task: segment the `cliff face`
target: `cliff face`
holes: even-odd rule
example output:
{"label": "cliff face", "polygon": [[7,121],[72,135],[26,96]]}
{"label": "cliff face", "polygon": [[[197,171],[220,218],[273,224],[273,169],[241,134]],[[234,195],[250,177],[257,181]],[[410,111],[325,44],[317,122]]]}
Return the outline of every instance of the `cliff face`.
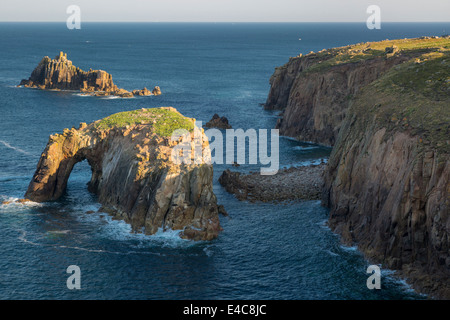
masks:
{"label": "cliff face", "polygon": [[359,248],[371,259],[381,262],[389,268],[399,270],[420,290],[438,297],[450,298],[450,151],[450,107],[448,73],[450,55],[448,50],[420,55],[418,60],[404,63],[363,89],[352,101],[331,156],[325,173],[324,204],[330,207],[330,226],[343,236],[343,240],[348,243],[357,243]]}
{"label": "cliff face", "polygon": [[[194,127],[194,119],[185,118],[173,108],[159,108],[120,113],[88,125],[81,124],[79,129],[65,129],[64,133],[51,136],[38,164],[37,168],[24,198],[39,202],[55,200],[61,197],[65,190],[69,176],[75,164],[86,159],[90,164],[92,171],[92,177],[89,183],[89,190],[98,194],[99,201],[107,211],[131,224],[134,231],[142,231],[148,234],[154,234],[159,228],[165,229],[183,230],[181,234],[183,238],[198,240],[210,240],[218,236],[221,229],[218,216],[217,202],[212,187],[213,168],[211,164],[175,164],[171,159],[172,150],[179,142],[170,140],[171,126],[192,131]],[[203,133],[203,142],[196,140],[195,145],[207,155],[210,153],[207,137]]]}
{"label": "cliff face", "polygon": [[[376,46],[368,44],[325,50],[319,52],[293,58],[285,65],[276,69],[270,80],[271,86],[265,108],[283,110],[283,114],[276,127],[280,130],[280,134],[296,138],[300,140],[331,146],[335,143],[339,130],[348,108],[349,101],[361,88],[375,80],[392,67],[410,59],[414,52],[384,53],[389,50],[379,51]],[[387,42],[384,46],[390,46]]]}
{"label": "cliff face", "polygon": [[48,57],[44,57],[32,73],[28,80],[24,79],[20,84],[26,87],[33,87],[42,89],[65,90],[79,90],[87,94],[96,95],[114,95],[124,97],[131,97],[135,95],[155,95],[162,94],[158,86],[151,92],[145,88],[141,90],[135,90],[131,93],[125,89],[120,89],[113,83],[112,76],[104,70],[91,70],[87,72],[80,69],[72,65],[72,61],[67,59],[67,54],[61,53],[52,60]]}
{"label": "cliff face", "polygon": [[[309,72],[300,72],[292,82],[283,120],[279,126],[297,138],[334,145],[324,176],[323,204],[330,208],[329,226],[348,244],[357,244],[359,249],[372,261],[400,272],[420,291],[441,298],[450,298],[450,182],[450,94],[449,54],[450,38],[431,38],[427,39],[399,40],[394,42],[398,47],[392,47],[393,41],[358,45],[355,48],[380,48],[379,52],[355,62],[344,56],[342,64],[335,61],[339,56],[326,57]],[[269,105],[277,105],[272,101],[283,101],[282,95],[275,99],[275,92],[287,92],[283,89],[272,88],[268,101]],[[272,84],[282,80],[282,69],[279,75],[272,78]],[[291,67],[297,64],[299,69],[302,61],[300,57]],[[318,139],[308,137],[318,133]],[[342,98],[349,94],[346,103]]]}
{"label": "cliff face", "polygon": [[[405,133],[398,133],[388,137],[385,128],[363,132],[362,141],[349,140],[339,141],[331,158],[328,169],[325,174],[324,204],[330,207],[329,225],[336,232],[342,235],[342,240],[349,245],[357,244],[359,249],[370,259],[391,269],[398,270],[420,291],[440,297],[450,298],[450,218],[449,214],[450,164],[448,154],[443,160],[440,153],[432,150],[422,154],[418,150],[418,138]],[[353,128],[345,126],[344,134]]]}

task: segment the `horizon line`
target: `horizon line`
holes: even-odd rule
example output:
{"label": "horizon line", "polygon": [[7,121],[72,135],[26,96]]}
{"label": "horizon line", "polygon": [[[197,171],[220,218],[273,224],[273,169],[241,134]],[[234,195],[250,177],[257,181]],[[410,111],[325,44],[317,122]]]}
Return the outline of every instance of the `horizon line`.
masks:
{"label": "horizon line", "polygon": [[[366,23],[366,21],[303,21],[94,21],[88,20],[86,21],[82,21],[82,23],[269,23],[330,23]],[[62,21],[21,21],[13,20],[15,21],[4,20],[0,20],[0,23],[66,23],[66,20]],[[450,21],[384,21],[381,23],[450,23]]]}

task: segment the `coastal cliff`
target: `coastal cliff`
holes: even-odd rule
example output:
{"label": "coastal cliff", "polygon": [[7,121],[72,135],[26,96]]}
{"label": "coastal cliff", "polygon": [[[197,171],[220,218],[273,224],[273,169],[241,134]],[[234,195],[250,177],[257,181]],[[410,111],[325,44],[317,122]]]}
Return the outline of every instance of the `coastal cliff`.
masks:
{"label": "coastal cliff", "polygon": [[279,120],[276,127],[280,130],[281,135],[297,138],[298,140],[317,143],[328,146],[334,146],[341,125],[352,97],[362,88],[375,80],[393,67],[420,55],[420,50],[414,50],[415,47],[425,50],[429,47],[435,48],[441,45],[442,39],[414,39],[412,40],[401,40],[366,43],[314,52],[292,58],[283,66],[276,68],[270,80],[271,87],[265,105],[265,109],[276,110],[282,110],[282,116]]}
{"label": "coastal cliff", "polygon": [[130,92],[124,89],[119,89],[113,82],[112,75],[102,70],[91,70],[87,72],[73,65],[71,61],[67,59],[67,54],[61,53],[52,60],[48,57],[44,57],[33,71],[28,79],[23,79],[18,86],[32,87],[41,89],[62,90],[78,90],[86,94],[100,96],[106,96],[111,95],[123,97],[132,97],[136,95],[157,95],[161,94],[160,87],[155,87],[152,92],[146,88],[139,90],[134,90]]}
{"label": "coastal cliff", "polygon": [[[24,198],[38,202],[57,200],[64,194],[71,171],[76,163],[87,160],[92,170],[92,178],[88,185],[90,191],[96,193],[104,210],[129,223],[136,232],[142,231],[146,234],[154,234],[160,229],[183,230],[179,235],[183,238],[197,240],[210,240],[216,238],[221,230],[218,214],[217,201],[212,188],[213,169],[211,164],[177,164],[170,159],[173,150],[181,141],[170,141],[173,129],[184,129],[194,134],[194,119],[184,117],[173,108],[154,108],[118,113],[88,125],[81,123],[79,129],[65,129],[63,133],[50,136],[49,141],[40,159],[35,173]],[[192,139],[195,148],[202,150],[204,155],[210,155],[208,138],[202,133],[202,139]]]}
{"label": "coastal cliff", "polygon": [[278,124],[281,133],[301,139],[334,146],[324,174],[323,204],[330,208],[329,226],[340,235],[344,243],[358,246],[369,260],[395,270],[417,289],[434,297],[450,299],[450,126],[450,39],[433,37],[368,43],[325,51],[293,59],[281,69],[277,69],[271,80],[272,86],[266,107],[284,109],[283,118]]}

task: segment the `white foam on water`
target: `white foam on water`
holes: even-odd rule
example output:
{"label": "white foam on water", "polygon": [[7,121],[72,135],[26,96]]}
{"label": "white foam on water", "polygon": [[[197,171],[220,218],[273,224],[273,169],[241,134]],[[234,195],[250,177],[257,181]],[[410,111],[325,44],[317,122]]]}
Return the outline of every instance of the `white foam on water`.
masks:
{"label": "white foam on water", "polygon": [[331,251],[332,250],[325,250],[325,252],[332,256],[338,256],[340,255],[336,253]]}
{"label": "white foam on water", "polygon": [[7,147],[8,148],[24,154],[27,155],[31,155],[30,153],[17,147],[12,146],[12,145],[7,142],[3,140],[0,140],[0,143]]}
{"label": "white foam on water", "polygon": [[427,297],[428,295],[427,294],[419,293],[414,290],[411,285],[407,283],[407,281],[403,278],[399,277],[396,271],[394,270],[389,269],[381,268],[381,265],[377,265],[380,267],[381,275],[382,279],[383,278],[385,277],[389,279],[389,281],[393,282],[401,286],[402,290],[406,291],[405,292],[418,295],[422,297]]}
{"label": "white foam on water", "polygon": [[[147,235],[142,232],[133,232],[131,225],[122,220],[114,219],[109,214],[98,211],[101,205],[97,203],[93,203],[91,204],[74,206],[75,211],[74,216],[77,219],[83,222],[87,222],[92,225],[97,225],[99,230],[98,235],[100,237],[116,241],[128,242],[139,249],[153,247],[170,247],[172,248],[187,247],[194,245],[199,242],[187,240],[180,237],[182,230],[173,230],[169,229],[164,231],[161,227],[154,235]],[[94,213],[89,214],[85,213],[88,211],[94,211]]]}
{"label": "white foam on water", "polygon": [[[104,253],[102,252],[115,253],[120,254],[120,252],[109,252],[104,250],[98,249],[91,249],[74,246],[75,247],[63,245],[55,245],[38,243],[28,240],[26,236],[27,235],[26,231],[22,230],[21,231],[21,235],[17,238],[20,240],[25,243],[36,246],[41,246],[50,247],[61,248],[78,250],[97,253]],[[57,231],[51,231],[47,233],[57,233]],[[65,230],[69,232],[71,231],[69,230]]]}
{"label": "white foam on water", "polygon": [[[107,100],[112,99],[119,99],[122,97],[116,96],[106,96],[99,98],[102,99]],[[128,98],[131,99],[131,98],[132,97]]]}
{"label": "white foam on water", "polygon": [[325,219],[321,221],[316,224],[322,229],[329,231],[331,231],[331,229],[328,224],[328,219]]}
{"label": "white foam on water", "polygon": [[20,198],[5,196],[1,196],[0,194],[0,208],[5,209],[19,208],[30,207],[28,208],[37,207],[42,207],[45,205],[44,204],[31,201],[24,202],[22,203],[17,201],[21,199]]}
{"label": "white foam on water", "polygon": [[287,136],[284,136],[280,135],[280,139],[281,138],[297,142],[299,142],[299,140],[295,138]]}
{"label": "white foam on water", "polygon": [[42,244],[40,244],[30,241],[26,239],[26,231],[22,230],[19,230],[21,233],[18,238],[20,240],[24,242],[25,243],[37,246],[42,246]]}
{"label": "white foam on water", "polygon": [[358,247],[356,246],[350,246],[340,245],[339,247],[343,250],[349,252],[358,252]]}
{"label": "white foam on water", "polygon": [[306,147],[300,146],[296,146],[292,148],[295,150],[305,151],[310,150],[317,149],[320,147],[318,146],[312,146]]}
{"label": "white foam on water", "polygon": [[[97,212],[100,208],[102,206],[98,203],[92,203],[90,204],[82,204],[76,205],[73,207],[75,211],[82,213],[86,213],[86,212],[91,211]],[[89,216],[90,215],[86,214],[85,216]]]}
{"label": "white foam on water", "polygon": [[139,244],[135,247],[142,248],[153,247],[158,246],[174,248],[184,247],[188,247],[196,243],[193,241],[187,240],[180,237],[181,230],[173,230],[169,229],[164,231],[161,227],[154,235],[147,235],[142,232],[133,232],[130,224],[129,224],[122,220],[113,220],[109,215],[104,217],[109,222],[101,227],[103,236],[116,241],[139,241]]}
{"label": "white foam on water", "polygon": [[206,246],[203,250],[208,257],[211,257],[213,254],[213,250],[211,250],[210,246]]}
{"label": "white foam on water", "polygon": [[318,158],[320,159],[315,159],[300,161],[301,162],[292,163],[284,165],[283,166],[281,169],[295,167],[301,167],[305,166],[318,165],[322,163],[327,163],[328,161],[328,159],[324,158]]}
{"label": "white foam on water", "polygon": [[[92,249],[75,246],[71,246],[52,244],[46,244],[34,242],[30,240],[27,239],[27,232],[23,230],[18,230],[20,233],[18,239],[23,242],[34,246],[50,247],[57,248],[68,249],[77,250],[95,253],[101,253],[122,254],[129,254],[127,253],[110,251],[99,249]],[[47,233],[58,233],[58,231],[51,231]],[[62,232],[70,231],[71,230],[64,230]]]}
{"label": "white foam on water", "polygon": [[71,233],[71,230],[55,230],[53,231],[49,231],[46,233],[51,234],[67,234]]}

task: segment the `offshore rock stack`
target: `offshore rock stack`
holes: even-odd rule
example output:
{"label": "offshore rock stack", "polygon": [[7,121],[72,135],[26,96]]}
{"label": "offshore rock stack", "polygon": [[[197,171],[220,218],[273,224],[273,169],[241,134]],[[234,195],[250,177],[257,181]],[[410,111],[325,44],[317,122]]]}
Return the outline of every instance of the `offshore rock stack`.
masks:
{"label": "offshore rock stack", "polygon": [[28,79],[23,79],[18,86],[37,88],[45,90],[71,90],[80,91],[88,95],[101,96],[108,96],[112,95],[127,98],[135,96],[161,95],[160,87],[156,87],[151,91],[146,88],[130,92],[124,89],[118,88],[113,82],[112,75],[102,70],[94,70],[84,71],[79,68],[74,66],[71,61],[67,59],[67,53],[60,52],[53,60],[47,56],[42,59],[33,71]]}
{"label": "offshore rock stack", "polygon": [[[99,202],[103,205],[102,210],[130,224],[135,232],[153,234],[160,230],[181,230],[180,234],[182,238],[194,240],[211,240],[217,237],[221,229],[218,213],[219,209],[213,189],[213,165],[208,163],[176,164],[171,160],[172,150],[181,142],[170,140],[170,131],[181,127],[193,133],[195,120],[183,116],[173,108],[155,108],[119,113],[90,124],[81,123],[79,128],[65,129],[63,133],[50,136],[48,143],[40,159],[35,173],[24,198],[37,202],[53,201],[59,199],[65,191],[70,174],[75,164],[86,159],[92,170],[92,178],[88,185],[89,190],[98,195]],[[194,148],[201,148],[203,155],[211,156],[207,137],[203,134],[202,142],[195,140]]]}

